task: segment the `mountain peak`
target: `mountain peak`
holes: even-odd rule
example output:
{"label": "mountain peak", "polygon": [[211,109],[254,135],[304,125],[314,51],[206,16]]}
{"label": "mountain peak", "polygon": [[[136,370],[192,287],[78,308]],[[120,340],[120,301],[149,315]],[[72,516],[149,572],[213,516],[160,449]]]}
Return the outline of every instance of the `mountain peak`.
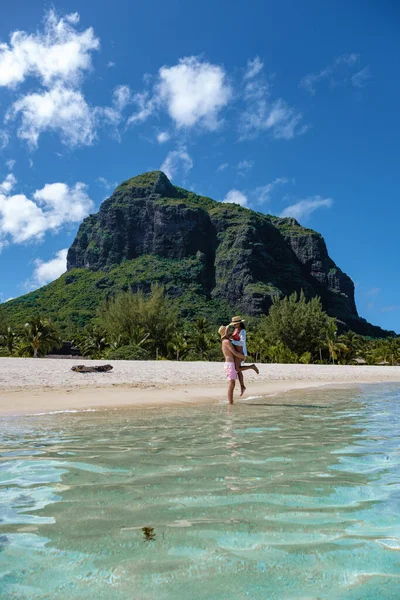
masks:
{"label": "mountain peak", "polygon": [[125,181],[116,188],[115,192],[125,192],[132,191],[139,189],[144,190],[149,196],[153,195],[157,195],[161,197],[176,198],[181,196],[175,187],[174,187],[164,172],[157,170],[144,173],[140,175],[131,178]]}

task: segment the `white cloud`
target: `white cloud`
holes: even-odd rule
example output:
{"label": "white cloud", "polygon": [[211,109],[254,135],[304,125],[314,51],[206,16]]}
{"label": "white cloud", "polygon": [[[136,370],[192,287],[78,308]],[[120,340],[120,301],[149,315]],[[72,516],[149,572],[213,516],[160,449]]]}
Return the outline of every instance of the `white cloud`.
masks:
{"label": "white cloud", "polygon": [[332,206],[333,202],[330,198],[323,198],[320,196],[312,196],[314,197],[307,198],[287,207],[280,215],[282,217],[292,217],[298,220],[303,219],[311,215],[316,209],[323,207],[328,208]]}
{"label": "white cloud", "polygon": [[271,194],[275,187],[279,185],[288,183],[289,179],[284,177],[282,178],[277,178],[273,181],[263,186],[255,188],[253,193],[255,197],[255,202],[258,204],[264,204],[270,201]]}
{"label": "white cloud", "polygon": [[14,175],[10,173],[6,177],[4,181],[0,183],[0,194],[9,194],[11,190],[15,185],[17,180],[16,179]]}
{"label": "white cloud", "polygon": [[283,100],[279,99],[273,103],[266,123],[266,127],[271,129],[275,138],[278,139],[291,139],[299,135],[306,133],[309,129],[309,125],[300,125],[303,116],[291,107]]}
{"label": "white cloud", "polygon": [[29,167],[32,168],[33,168],[34,164],[32,159],[28,159],[29,163]]}
{"label": "white cloud", "polygon": [[62,83],[57,83],[53,88],[41,94],[37,93],[28,94],[15,102],[7,116],[7,121],[21,115],[21,123],[17,133],[20,138],[26,140],[31,147],[37,147],[39,136],[45,131],[59,131],[63,143],[71,147],[92,144],[95,138],[95,120],[93,112],[86,102],[82,94],[78,91],[67,88]]}
{"label": "white cloud", "polygon": [[165,143],[166,142],[170,139],[170,136],[168,132],[164,131],[162,132],[160,132],[157,136],[157,141],[161,144]]}
{"label": "white cloud", "polygon": [[43,212],[39,206],[22,194],[10,196],[4,196],[0,193],[0,243],[8,243],[10,237],[12,242],[17,243],[21,243],[35,239],[40,239],[43,235],[47,228],[46,218]]}
{"label": "white cloud", "polygon": [[[233,93],[224,67],[204,61],[194,56],[181,58],[177,65],[161,67],[152,89],[137,93],[133,96],[132,101],[138,108],[129,118],[127,124],[141,123],[160,110],[166,110],[178,129],[190,128],[199,126],[211,131],[216,130],[221,122],[221,111],[232,101]],[[270,100],[269,86],[260,76],[263,66],[261,59],[257,57],[248,62],[243,81],[243,97],[246,107],[241,117],[239,128],[241,139],[250,139],[256,137],[261,131],[270,131],[273,137],[280,139],[290,139],[307,131],[308,127],[302,124],[302,115],[282,99]],[[157,139],[162,144],[165,137],[161,131]]]}
{"label": "white cloud", "polygon": [[358,88],[362,88],[365,87],[368,83],[371,77],[370,69],[369,66],[367,66],[356,73],[351,77],[351,81],[353,86]]}
{"label": "white cloud", "polygon": [[160,168],[167,176],[169,179],[173,179],[176,174],[181,170],[186,174],[193,166],[193,162],[191,158],[186,149],[184,147],[174,151],[170,151],[167,156]]}
{"label": "white cloud", "polygon": [[97,178],[96,181],[99,185],[103,187],[108,191],[115,188],[117,185],[117,183],[108,181],[107,179],[101,176]]}
{"label": "white cloud", "polygon": [[85,184],[79,182],[70,187],[64,183],[47,184],[41,189],[34,192],[31,199],[23,194],[10,194],[12,188],[17,183],[11,174],[0,186],[0,244],[12,243],[22,243],[41,239],[47,231],[56,231],[66,224],[80,222],[90,211],[93,207],[93,203],[87,193]]}
{"label": "white cloud", "polygon": [[113,133],[119,141],[120,139],[120,134],[118,128],[123,120],[123,113],[126,107],[133,102],[130,88],[126,85],[122,85],[115,88],[113,92],[112,102],[112,106],[108,107],[95,107],[92,112],[93,118],[97,124],[111,125]]}
{"label": "white cloud", "polygon": [[192,56],[180,59],[179,64],[171,67],[162,67],[159,71],[158,93],[161,102],[165,103],[169,114],[176,124],[178,128],[189,127],[199,124],[210,130],[215,130],[219,123],[218,118],[220,110],[227,105],[231,97],[231,89],[224,70],[222,67],[200,60],[196,57]]}
{"label": "white cloud", "polygon": [[33,195],[34,199],[45,211],[48,228],[55,229],[63,224],[79,222],[87,215],[89,210],[93,207],[93,203],[87,193],[87,186],[79,181],[72,188],[64,183],[60,183],[46,184],[41,190],[37,190]]}
{"label": "white cloud", "polygon": [[226,195],[224,199],[221,201],[224,203],[233,203],[238,204],[242,206],[247,206],[248,200],[246,196],[243,193],[236,189],[231,189]]}
{"label": "white cloud", "polygon": [[244,79],[251,79],[260,73],[264,66],[264,64],[258,56],[256,56],[253,60],[249,60],[247,64],[246,73],[245,71]]}
{"label": "white cloud", "polygon": [[303,118],[301,114],[291,107],[282,99],[278,99],[272,105],[263,100],[258,101],[248,107],[248,108],[243,114],[239,129],[241,139],[251,139],[257,136],[260,132],[270,130],[274,138],[279,139],[290,139],[303,134],[310,128],[306,125],[299,126]]}
{"label": "white cloud", "polygon": [[[14,32],[11,36],[10,44],[0,44],[0,85],[5,85],[12,88],[23,82],[28,76],[35,77],[45,87],[31,92],[18,98],[6,113],[6,122],[18,119],[18,136],[27,142],[33,148],[37,147],[41,133],[59,133],[63,143],[71,147],[91,145],[96,138],[98,127],[103,125],[112,126],[112,133],[118,135],[118,128],[123,119],[123,112],[133,100],[128,86],[120,85],[114,89],[112,105],[107,107],[93,107],[89,105],[79,87],[84,73],[91,69],[91,54],[101,46],[91,27],[79,33],[76,28],[79,21],[79,13],[73,13],[63,18],[58,18],[55,12],[51,10],[45,15],[44,30],[30,35],[24,32]],[[3,139],[3,145],[8,141],[8,134],[0,134],[0,146]]]}
{"label": "white cloud", "polygon": [[252,169],[254,165],[254,161],[245,159],[245,160],[240,161],[237,166],[237,169],[240,175],[244,176],[245,175]]}
{"label": "white cloud", "polygon": [[[347,76],[343,76],[343,67],[347,71],[356,65],[359,61],[360,56],[356,53],[352,53],[339,56],[329,65],[317,73],[310,73],[301,79],[300,86],[313,95],[316,93],[317,84],[325,80],[330,80],[331,87],[334,87],[338,85],[346,85],[348,82]],[[339,81],[334,80],[332,76],[336,76],[341,73]],[[369,72],[360,76],[361,81],[367,74],[367,80],[369,77]],[[352,82],[357,88],[357,83],[353,83],[353,79],[357,74],[351,77]],[[359,72],[368,71],[368,67]]]}
{"label": "white cloud", "polygon": [[127,125],[132,124],[139,123],[143,122],[149,118],[155,109],[155,104],[154,100],[150,96],[148,92],[141,93],[136,93],[133,97],[133,102],[138,106],[138,111],[130,116],[127,121]]}
{"label": "white cloud", "polygon": [[165,109],[178,128],[188,128],[199,125],[209,130],[216,130],[219,124],[219,113],[230,101],[232,93],[225,71],[222,67],[192,56],[180,59],[178,64],[170,67],[164,66],[159,69],[158,76],[151,95],[147,92],[137,93],[133,98],[138,107],[138,111],[129,118],[128,123],[142,122],[159,109]]}
{"label": "white cloud", "polygon": [[0,150],[5,148],[8,144],[9,140],[9,136],[7,132],[3,130],[0,130]]}
{"label": "white cloud", "polygon": [[41,286],[45,285],[61,276],[66,270],[67,249],[63,249],[56,253],[55,257],[46,262],[45,262],[40,259],[36,259],[32,282],[31,281],[33,287]]}
{"label": "white cloud", "polygon": [[116,63],[112,61],[108,61],[106,65],[107,68],[111,68],[116,66]]}
{"label": "white cloud", "polygon": [[240,140],[248,139],[252,139],[264,131],[270,131],[274,138],[279,139],[291,139],[298,135],[301,135],[307,131],[308,126],[301,125],[302,117],[301,113],[291,107],[282,98],[271,102],[270,95],[270,90],[268,84],[261,78],[256,76],[262,69],[251,69],[252,77],[245,79],[245,84],[243,96],[246,106],[241,118],[239,125]]}
{"label": "white cloud", "polygon": [[223,163],[219,165],[216,170],[217,172],[221,172],[225,170],[229,165],[229,163]]}
{"label": "white cloud", "polygon": [[44,23],[44,31],[33,34],[29,34],[23,31],[16,31],[11,34],[9,44],[5,43],[0,44],[0,86],[14,87],[21,83],[29,76],[38,77],[43,85],[50,86],[56,81],[72,84],[76,84],[79,80],[83,71],[91,69],[91,52],[100,48],[99,40],[95,37],[93,29],[89,28],[81,32],[76,31],[74,27],[79,21],[78,12],[59,19],[54,11],[50,10],[46,15]]}
{"label": "white cloud", "polygon": [[120,85],[114,89],[113,94],[113,101],[114,105],[119,111],[123,111],[126,106],[131,102],[131,92],[129,86],[125,85]]}
{"label": "white cloud", "polygon": [[72,24],[76,24],[79,23],[80,19],[80,17],[79,13],[75,12],[76,13],[72,13],[65,16],[65,20]]}
{"label": "white cloud", "polygon": [[10,160],[7,160],[5,164],[6,164],[7,168],[11,171],[12,171],[15,165],[16,161],[17,160],[12,159],[8,159]]}

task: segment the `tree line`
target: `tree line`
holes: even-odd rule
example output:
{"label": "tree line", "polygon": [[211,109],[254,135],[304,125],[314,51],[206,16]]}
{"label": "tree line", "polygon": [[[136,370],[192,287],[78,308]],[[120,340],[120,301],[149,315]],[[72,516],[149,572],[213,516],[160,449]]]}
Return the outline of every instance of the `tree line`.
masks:
{"label": "tree line", "polygon": [[[99,307],[96,317],[90,326],[70,332],[70,342],[80,350],[81,355],[95,359],[126,360],[148,360],[153,359],[218,361],[222,358],[217,330],[220,323],[213,323],[201,317],[193,322],[183,319],[180,315],[176,302],[165,294],[163,287],[154,285],[150,294],[125,292],[111,298]],[[287,297],[274,299],[268,315],[249,318],[248,341],[249,356],[256,362],[287,363],[346,364],[383,364],[394,365],[400,363],[400,338],[371,339],[358,335],[351,331],[339,335],[337,321],[324,312],[319,298],[307,300],[304,294],[293,294]],[[0,312],[0,356],[21,356],[42,357],[62,346],[62,340],[56,326],[44,316],[39,314],[15,330],[8,325]]]}

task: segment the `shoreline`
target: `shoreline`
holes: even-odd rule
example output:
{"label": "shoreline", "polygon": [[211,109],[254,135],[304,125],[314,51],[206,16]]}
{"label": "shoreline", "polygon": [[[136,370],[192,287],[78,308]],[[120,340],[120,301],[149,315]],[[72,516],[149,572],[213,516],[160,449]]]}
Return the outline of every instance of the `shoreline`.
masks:
{"label": "shoreline", "polygon": [[[166,406],[186,406],[196,404],[218,404],[226,400],[227,386],[223,371],[223,363],[151,361],[110,361],[114,368],[111,373],[80,374],[72,372],[70,367],[78,362],[62,359],[32,359],[0,358],[0,416],[13,416],[73,410],[78,411],[102,409]],[[274,395],[292,391],[326,386],[335,387],[363,385],[373,383],[400,383],[400,367],[319,365],[261,364],[259,377],[251,372],[246,378],[247,390],[242,399],[236,391],[234,398],[236,404],[249,397]],[[106,364],[107,361],[94,361],[84,360],[85,364]]]}
{"label": "shoreline", "polygon": [[[180,407],[198,405],[220,404],[226,401],[226,385],[220,384],[200,389],[196,385],[184,386],[164,386],[144,387],[123,385],[119,386],[93,388],[81,387],[74,389],[59,389],[51,388],[15,390],[4,392],[0,391],[0,417],[29,415],[33,416],[58,412],[75,411],[80,412],[96,410],[155,407],[159,406]],[[332,387],[331,383],[294,381],[266,384],[256,384],[241,398],[235,393],[234,401],[235,405],[249,398],[274,396],[297,390],[315,388],[328,386]],[[343,382],[337,386],[349,385],[349,382]]]}

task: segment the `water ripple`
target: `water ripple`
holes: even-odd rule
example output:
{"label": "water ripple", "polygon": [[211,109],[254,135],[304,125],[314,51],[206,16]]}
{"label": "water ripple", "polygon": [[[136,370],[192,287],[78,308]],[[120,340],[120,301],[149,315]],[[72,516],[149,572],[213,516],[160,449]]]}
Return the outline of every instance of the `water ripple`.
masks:
{"label": "water ripple", "polygon": [[345,390],[313,390],[265,400],[259,397],[231,409],[223,405],[176,409],[107,411],[54,414],[3,420],[0,437],[0,597],[26,599],[131,600],[133,591],[139,599],[315,599],[398,599],[400,582],[400,522],[398,511],[400,496],[400,393],[395,385]]}

